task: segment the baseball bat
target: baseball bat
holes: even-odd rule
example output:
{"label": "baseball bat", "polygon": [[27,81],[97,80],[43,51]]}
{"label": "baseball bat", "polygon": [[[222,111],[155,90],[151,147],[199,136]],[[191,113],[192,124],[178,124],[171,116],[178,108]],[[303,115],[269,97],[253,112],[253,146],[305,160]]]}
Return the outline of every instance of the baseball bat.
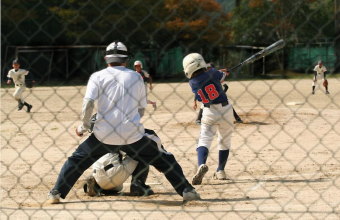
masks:
{"label": "baseball bat", "polygon": [[229,69],[227,70],[231,71],[242,66],[246,64],[252,63],[257,60],[274,52],[284,47],[285,45],[285,43],[283,39],[277,41],[269,46],[258,52],[254,54],[242,62],[237,65],[232,67]]}

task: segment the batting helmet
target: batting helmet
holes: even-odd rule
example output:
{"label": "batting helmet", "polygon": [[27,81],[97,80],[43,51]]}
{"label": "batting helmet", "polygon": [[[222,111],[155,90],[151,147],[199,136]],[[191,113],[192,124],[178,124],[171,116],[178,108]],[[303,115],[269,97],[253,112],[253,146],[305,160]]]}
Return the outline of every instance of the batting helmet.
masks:
{"label": "batting helmet", "polygon": [[105,59],[106,63],[124,63],[127,61],[128,57],[128,52],[126,46],[121,42],[115,41],[107,46],[106,51]]}
{"label": "batting helmet", "polygon": [[141,68],[143,68],[142,62],[138,60],[137,59],[134,63],[134,66],[140,65]]}
{"label": "batting helmet", "polygon": [[190,53],[192,54],[188,54],[185,58],[184,56],[183,63],[184,72],[186,76],[186,77],[190,79],[191,78],[193,73],[198,70],[207,67],[207,65],[202,56],[203,55],[201,55],[197,53]]}

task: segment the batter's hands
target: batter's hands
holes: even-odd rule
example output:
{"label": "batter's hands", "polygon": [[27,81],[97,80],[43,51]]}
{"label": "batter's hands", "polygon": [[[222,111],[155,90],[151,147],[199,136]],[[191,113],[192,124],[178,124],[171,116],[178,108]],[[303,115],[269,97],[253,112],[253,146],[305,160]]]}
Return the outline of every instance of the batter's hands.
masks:
{"label": "batter's hands", "polygon": [[194,102],[193,109],[196,110],[197,108],[197,102]]}
{"label": "batter's hands", "polygon": [[229,70],[226,68],[225,69],[221,69],[218,71],[224,72],[226,75],[227,76],[231,75],[230,74]]}

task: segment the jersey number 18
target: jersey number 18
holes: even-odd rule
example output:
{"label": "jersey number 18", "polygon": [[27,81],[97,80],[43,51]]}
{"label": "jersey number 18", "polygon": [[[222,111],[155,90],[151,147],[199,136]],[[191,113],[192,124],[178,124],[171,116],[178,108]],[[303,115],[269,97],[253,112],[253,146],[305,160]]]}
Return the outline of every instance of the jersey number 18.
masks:
{"label": "jersey number 18", "polygon": [[207,94],[209,99],[208,101],[208,99],[207,99],[202,90],[203,89],[199,89],[197,92],[201,99],[203,104],[209,103],[209,100],[211,100],[213,100],[219,97],[219,94],[214,84],[210,84],[206,86],[205,85],[204,89]]}

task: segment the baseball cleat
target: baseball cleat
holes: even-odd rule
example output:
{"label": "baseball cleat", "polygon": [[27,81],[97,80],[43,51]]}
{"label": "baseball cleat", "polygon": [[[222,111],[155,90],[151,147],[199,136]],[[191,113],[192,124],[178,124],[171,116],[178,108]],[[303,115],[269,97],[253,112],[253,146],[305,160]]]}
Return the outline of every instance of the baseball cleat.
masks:
{"label": "baseball cleat", "polygon": [[330,94],[329,91],[326,91],[325,95],[326,94]]}
{"label": "baseball cleat", "polygon": [[316,94],[314,93],[316,92],[312,91],[312,95]]}
{"label": "baseball cleat", "polygon": [[27,108],[26,112],[27,110],[28,114],[31,110],[33,106],[32,105],[28,105]]}
{"label": "baseball cleat", "polygon": [[202,180],[204,176],[208,171],[208,166],[204,164],[203,164],[201,165],[200,165],[197,171],[192,180],[192,184],[195,185],[200,185],[202,182]]}
{"label": "baseball cleat", "polygon": [[195,189],[187,187],[187,189],[186,187],[183,191],[183,202],[191,201],[195,200],[199,200],[201,199],[199,194],[195,191]]}
{"label": "baseball cleat", "polygon": [[150,186],[145,184],[140,181],[136,181],[132,183],[131,182],[130,189],[130,195],[133,196],[149,196],[154,194],[154,192],[151,188]]}
{"label": "baseball cleat", "polygon": [[22,103],[18,104],[18,111],[23,110],[21,109],[25,106],[23,105],[25,104]]}
{"label": "baseball cleat", "polygon": [[218,170],[220,171],[216,171],[213,176],[213,179],[218,180],[227,180],[227,178],[226,174],[224,170]]}
{"label": "baseball cleat", "polygon": [[61,195],[57,190],[53,190],[49,192],[48,195],[48,201],[46,201],[50,204],[56,204],[60,203],[60,197],[61,199],[60,195]]}
{"label": "baseball cleat", "polygon": [[243,123],[243,120],[239,118],[239,119],[236,120],[235,123]]}

